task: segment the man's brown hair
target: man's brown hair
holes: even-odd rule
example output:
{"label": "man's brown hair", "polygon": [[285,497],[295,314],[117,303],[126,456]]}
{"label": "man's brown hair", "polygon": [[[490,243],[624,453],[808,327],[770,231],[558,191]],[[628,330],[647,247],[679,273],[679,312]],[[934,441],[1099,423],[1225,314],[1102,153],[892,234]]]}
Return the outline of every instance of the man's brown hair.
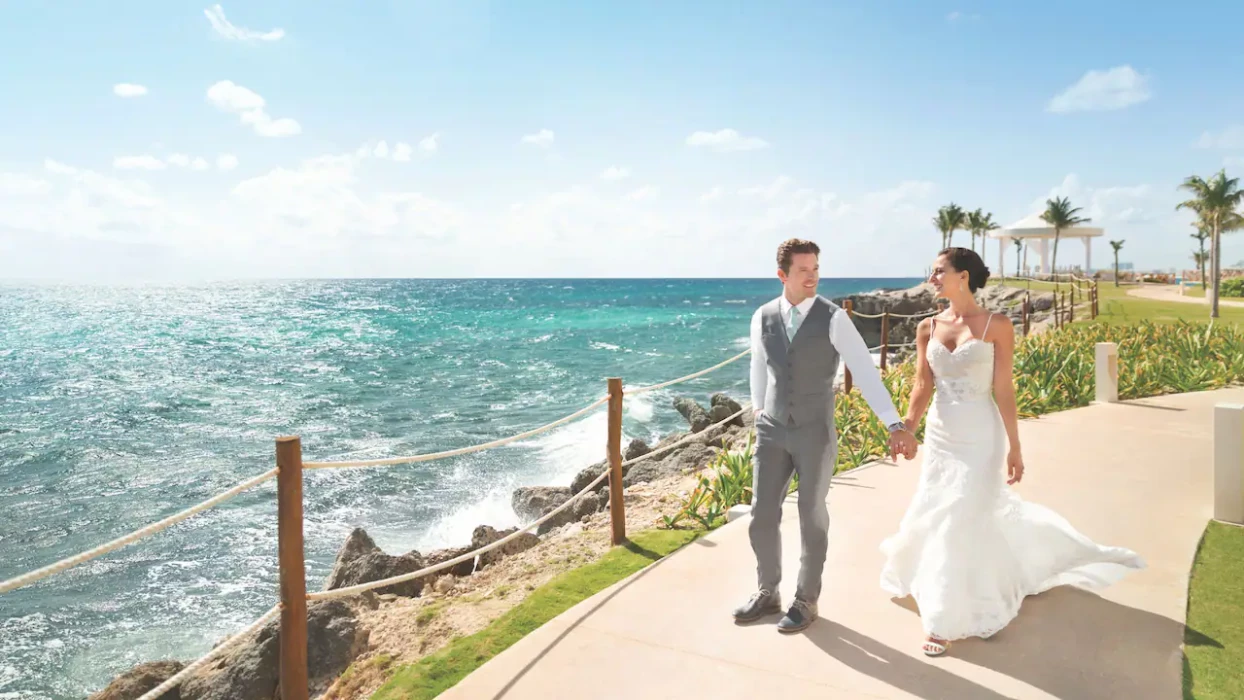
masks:
{"label": "man's brown hair", "polygon": [[792,238],[785,241],[779,245],[777,253],[777,261],[780,268],[783,272],[789,274],[794,255],[809,253],[817,255],[819,258],[820,249],[818,245],[812,241],[796,238]]}

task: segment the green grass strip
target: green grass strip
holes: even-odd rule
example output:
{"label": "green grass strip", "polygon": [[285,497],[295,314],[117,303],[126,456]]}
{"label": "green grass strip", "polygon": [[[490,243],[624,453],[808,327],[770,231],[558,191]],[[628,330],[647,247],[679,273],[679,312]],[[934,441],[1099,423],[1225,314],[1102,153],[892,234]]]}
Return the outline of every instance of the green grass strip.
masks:
{"label": "green grass strip", "polygon": [[531,593],[524,601],[501,616],[481,631],[455,640],[439,651],[401,668],[372,696],[374,700],[423,700],[433,698],[455,685],[470,673],[530,633],[580,602],[652,564],[704,534],[704,530],[674,530],[652,529],[635,533],[628,542],[609,551],[598,561],[564,573]]}
{"label": "green grass strip", "polygon": [[1244,529],[1210,521],[1197,552],[1190,583],[1185,641],[1184,698],[1190,700],[1238,700],[1244,697]]}

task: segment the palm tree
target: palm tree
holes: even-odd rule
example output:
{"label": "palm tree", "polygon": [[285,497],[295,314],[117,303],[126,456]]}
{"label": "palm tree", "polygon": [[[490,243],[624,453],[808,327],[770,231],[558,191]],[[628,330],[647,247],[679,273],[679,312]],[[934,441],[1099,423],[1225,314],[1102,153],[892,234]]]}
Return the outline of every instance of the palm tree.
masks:
{"label": "palm tree", "polygon": [[1125,242],[1125,240],[1109,241],[1109,242],[1113,250],[1114,260],[1114,285],[1119,288],[1119,253]]}
{"label": "palm tree", "polygon": [[1205,277],[1205,267],[1209,260],[1209,254],[1203,250],[1194,250],[1191,257],[1197,267],[1201,272],[1201,281],[1204,292],[1207,284]]}
{"label": "palm tree", "polygon": [[1051,270],[1055,275],[1056,289],[1058,285],[1057,268],[1056,263],[1060,237],[1062,231],[1080,224],[1090,222],[1090,218],[1077,216],[1081,209],[1072,207],[1067,197],[1047,200],[1047,208],[1040,218],[1053,227],[1055,232],[1053,252],[1051,258]]}
{"label": "palm tree", "polygon": [[1012,240],[1016,248],[1016,276],[1018,279],[1021,275],[1021,254],[1024,248],[1023,242],[1018,238]]}
{"label": "palm tree", "polygon": [[932,220],[935,226],[942,234],[942,248],[950,247],[954,231],[965,228],[965,213],[958,205],[953,203],[940,208],[936,217]]}
{"label": "palm tree", "polygon": [[1197,265],[1200,273],[1202,288],[1204,292],[1207,286],[1205,266],[1209,258],[1205,248],[1206,241],[1211,237],[1211,230],[1198,220],[1193,224],[1197,229],[1198,233],[1190,235],[1199,242],[1199,250],[1194,254],[1193,258]]}
{"label": "palm tree", "polygon": [[1210,312],[1211,318],[1219,318],[1219,294],[1221,267],[1221,233],[1244,226],[1244,219],[1237,211],[1244,199],[1244,191],[1239,188],[1238,178],[1227,178],[1223,169],[1206,181],[1199,176],[1188,176],[1179,187],[1192,193],[1192,198],[1176,205],[1177,210],[1186,208],[1195,212],[1211,231]]}
{"label": "palm tree", "polygon": [[975,243],[977,236],[981,237],[981,246],[980,255],[984,260],[985,254],[986,236],[989,231],[999,228],[998,224],[993,221],[991,213],[986,214],[979,208],[974,211],[966,215],[966,221],[965,226],[971,232],[972,238],[972,249],[975,250]]}

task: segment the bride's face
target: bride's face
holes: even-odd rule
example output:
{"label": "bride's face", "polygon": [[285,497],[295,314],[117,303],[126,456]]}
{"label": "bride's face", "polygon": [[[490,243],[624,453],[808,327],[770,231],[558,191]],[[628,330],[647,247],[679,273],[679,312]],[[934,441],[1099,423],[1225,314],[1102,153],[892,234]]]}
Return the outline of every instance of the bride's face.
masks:
{"label": "bride's face", "polygon": [[928,281],[933,285],[938,294],[949,297],[956,296],[967,289],[967,273],[956,271],[947,260],[945,256],[939,256],[935,262]]}

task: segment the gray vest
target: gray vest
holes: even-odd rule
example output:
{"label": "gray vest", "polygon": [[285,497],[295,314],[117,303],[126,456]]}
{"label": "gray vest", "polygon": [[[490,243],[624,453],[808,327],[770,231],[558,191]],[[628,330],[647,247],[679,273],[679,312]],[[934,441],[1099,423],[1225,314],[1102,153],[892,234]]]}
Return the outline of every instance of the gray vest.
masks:
{"label": "gray vest", "polygon": [[763,410],[774,422],[796,426],[818,423],[833,427],[834,401],[834,382],[839,364],[839,354],[830,339],[831,318],[840,308],[818,294],[793,339],[788,341],[786,327],[789,319],[784,319],[777,298],[761,308],[762,336],[761,341],[768,367],[768,377]]}

